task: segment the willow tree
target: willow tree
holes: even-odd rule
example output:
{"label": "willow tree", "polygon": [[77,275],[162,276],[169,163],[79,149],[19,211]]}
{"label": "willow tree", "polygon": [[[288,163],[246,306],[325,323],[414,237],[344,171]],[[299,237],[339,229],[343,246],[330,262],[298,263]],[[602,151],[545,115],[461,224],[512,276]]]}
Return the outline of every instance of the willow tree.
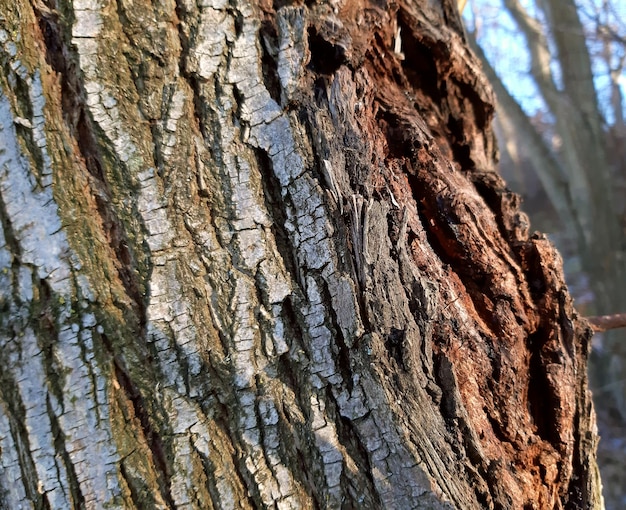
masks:
{"label": "willow tree", "polygon": [[491,127],[493,95],[463,37],[456,7],[450,3],[320,2],[301,4],[213,0],[16,0],[1,7],[0,150],[0,508],[589,508],[601,505],[595,455],[594,417],[586,381],[589,329],[573,310],[556,251],[541,234],[529,235],[525,215],[494,170],[496,155]]}

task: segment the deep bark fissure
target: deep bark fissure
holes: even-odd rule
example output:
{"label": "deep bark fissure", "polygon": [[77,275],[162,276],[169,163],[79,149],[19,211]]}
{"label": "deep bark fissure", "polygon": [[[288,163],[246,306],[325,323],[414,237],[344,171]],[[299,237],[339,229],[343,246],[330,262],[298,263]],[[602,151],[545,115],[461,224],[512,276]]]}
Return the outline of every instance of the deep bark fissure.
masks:
{"label": "deep bark fissure", "polygon": [[276,103],[281,104],[281,85],[276,62],[278,50],[278,35],[275,28],[275,23],[266,20],[261,23],[261,27],[259,31],[259,41],[262,52],[261,62],[264,84],[271,97]]}
{"label": "deep bark fissure", "polygon": [[298,304],[293,305],[291,296],[282,302],[281,315],[285,330],[285,335],[289,340],[289,351],[283,354],[277,361],[277,374],[279,379],[286,387],[290,389],[298,400],[299,407],[307,419],[310,419],[303,389],[308,387],[310,383],[307,378],[307,367],[312,354],[304,341],[304,331],[301,326],[304,322],[303,318],[298,311]]}
{"label": "deep bark fissure", "polygon": [[[294,478],[298,482],[310,493],[315,501],[316,495],[316,485],[310,481],[310,475],[313,466],[305,464],[303,460],[307,453],[304,446],[311,440],[302,429],[302,423],[297,422],[292,422],[285,407],[280,410],[283,419],[279,421],[279,429],[281,438],[290,438],[290,440],[284,440],[281,442],[283,457],[286,461],[305,468],[296,472]],[[296,392],[296,398],[301,398]]]}
{"label": "deep bark fissure", "polygon": [[404,358],[404,345],[406,333],[405,329],[399,329],[392,327],[385,339],[385,346],[390,356],[396,363],[398,368],[402,370],[406,370]]}
{"label": "deep bark fissure", "polygon": [[[43,188],[41,176],[43,175],[44,165],[43,154],[41,150],[37,145],[33,137],[32,129],[26,127],[18,123],[15,126],[16,132],[23,141],[25,145],[29,148],[30,154],[33,160],[34,166],[38,171],[34,176],[38,183],[40,188]],[[21,80],[18,76],[17,80],[18,84]]]}
{"label": "deep bark fissure", "polygon": [[450,114],[446,125],[448,136],[454,157],[454,161],[458,163],[462,169],[468,171],[472,169],[473,163],[471,156],[471,148],[463,139],[465,135],[464,120],[457,118]]}
{"label": "deep bark fissure", "polygon": [[[22,305],[22,299],[16,289],[19,289],[18,280],[18,274],[21,264],[21,248],[8,215],[4,198],[0,192],[0,228],[2,228],[2,232],[6,248],[10,254],[11,260],[11,269],[10,269],[12,284],[12,291],[11,296],[17,305]],[[0,297],[0,324],[9,323],[8,319],[17,320],[18,317],[11,317],[11,304],[8,292],[3,291]],[[26,317],[23,321],[26,322]]]}
{"label": "deep bark fissure", "polygon": [[[492,407],[486,413],[487,418],[492,429],[496,437],[503,443],[510,443],[512,442],[510,434],[506,431],[506,423],[504,422],[504,418],[501,414],[496,415],[492,414]],[[502,401],[502,398],[499,399]]]}
{"label": "deep bark fissure", "polygon": [[239,38],[243,34],[244,20],[244,16],[238,7],[237,0],[229,0],[229,7],[226,9],[233,18],[234,22],[234,32],[235,38]]}
{"label": "deep bark fissure", "polygon": [[[130,497],[140,510],[147,509],[145,500],[142,496],[143,492],[148,492],[149,488],[148,485],[143,483],[143,481],[131,476],[127,467],[125,459],[122,459],[120,463],[120,475],[127,485],[130,492]],[[141,488],[137,488],[139,484]]]}
{"label": "deep bark fissure", "polygon": [[[215,407],[210,411],[214,418],[214,423],[219,431],[230,434],[233,437],[241,437],[242,431],[237,423],[236,410],[229,406],[236,398],[235,394],[236,390],[230,386],[224,386],[225,391],[216,395]],[[233,442],[234,449],[229,454],[232,458],[237,478],[247,490],[251,487],[247,483],[251,480],[247,477],[249,473],[244,462],[247,454]],[[251,502],[252,495],[248,492],[246,501]]]}
{"label": "deep bark fissure", "polygon": [[324,498],[326,489],[326,484],[324,476],[320,469],[321,461],[321,453],[312,445],[315,445],[315,439],[309,430],[305,430],[302,434],[304,439],[303,443],[305,447],[298,450],[298,455],[301,463],[299,467],[301,468],[299,477],[304,474],[306,482],[305,486],[308,491],[315,509],[319,510],[325,508]]}
{"label": "deep bark fissure", "polygon": [[484,169],[477,168],[472,153],[472,142],[470,132],[475,131],[477,136],[484,132],[493,115],[495,109],[485,102],[470,84],[462,79],[468,80],[468,77],[462,74],[468,70],[462,69],[456,69],[442,82],[447,90],[444,95],[447,99],[443,102],[447,117],[445,128],[445,136],[452,150],[453,160],[459,165],[461,170],[473,174]]}
{"label": "deep bark fissure", "polygon": [[437,124],[429,121],[430,129],[440,145],[439,149],[454,162],[458,163],[463,170],[472,171],[476,165],[472,151],[471,133],[481,136],[493,114],[493,107],[485,101],[476,87],[472,72],[453,58],[449,47],[429,32],[418,31],[419,23],[408,11],[400,10],[398,24],[402,29],[403,51],[405,58],[402,62],[402,68],[411,89],[417,109],[424,112],[435,110],[439,112]]}
{"label": "deep bark fissure", "polygon": [[[507,189],[488,182],[486,176],[473,170],[470,177],[475,190],[482,199],[486,205],[492,212],[498,226],[499,232],[503,239],[507,239],[512,247],[511,252],[516,258],[516,262],[519,262],[517,241],[514,229],[521,220],[520,216],[521,197],[517,195]],[[517,217],[513,212],[518,210]]]}
{"label": "deep bark fissure", "polygon": [[[453,433],[456,428],[456,422],[458,418],[458,411],[459,401],[458,386],[451,362],[445,350],[437,350],[433,356],[434,365],[434,373],[436,384],[442,389],[442,395],[439,404],[439,408],[448,428],[448,432]],[[460,444],[454,441],[452,445],[460,453]],[[439,341],[447,343],[448,340],[443,338]]]}
{"label": "deep bark fissure", "polygon": [[[311,99],[314,103],[317,109],[321,111],[326,111],[329,106],[328,90],[329,82],[329,76],[322,74],[317,75],[313,73],[313,81],[311,93]],[[304,109],[309,115],[309,123],[305,126],[308,128],[316,128],[317,126],[314,114],[316,113],[314,109]],[[309,138],[315,145],[319,136],[313,136],[313,131],[308,131]],[[327,150],[319,152],[320,156],[326,157],[329,151],[327,147],[323,147]],[[320,137],[320,140],[328,141],[321,137]]]}
{"label": "deep bark fissure", "polygon": [[176,508],[175,504],[170,491],[170,482],[172,474],[169,470],[167,444],[152,424],[152,417],[145,405],[145,397],[127,372],[123,366],[123,362],[116,357],[112,348],[111,342],[107,339],[106,335],[102,335],[102,340],[112,358],[113,370],[117,381],[129,400],[132,404],[134,412],[141,426],[142,434],[146,441],[149,447],[158,477],[160,493],[170,508]]}
{"label": "deep bark fissure", "polygon": [[[77,508],[82,509],[86,507],[84,495],[82,494],[75,467],[68,453],[64,434],[58,422],[58,418],[51,405],[49,395],[46,400],[49,418],[50,416],[51,429],[54,439],[55,448],[58,453],[65,468],[69,479],[69,486],[71,498]],[[58,473],[58,467],[55,462],[55,464]],[[62,399],[58,401],[63,402]]]}
{"label": "deep bark fissure", "polygon": [[[346,489],[347,493],[352,497],[352,501],[347,499],[342,502],[342,508],[380,508],[381,504],[375,489],[375,483],[370,469],[371,467],[367,450],[363,446],[359,432],[350,419],[342,416],[335,396],[333,388],[328,387],[325,396],[326,405],[337,426],[337,432],[340,443],[347,451],[350,458],[356,466],[357,470],[349,475],[344,471],[341,478],[341,483]],[[361,483],[368,484],[364,487]]]}
{"label": "deep bark fissure", "polygon": [[232,121],[233,125],[241,128],[240,131],[242,137],[243,137],[243,133],[249,129],[248,123],[242,115],[241,109],[245,101],[245,95],[236,84],[232,87],[232,92],[235,103],[232,107]]}
{"label": "deep bark fissure", "polygon": [[[461,291],[463,295],[469,297],[476,311],[486,324],[492,326],[491,312],[485,301],[487,297],[483,293],[489,290],[487,286],[480,284],[485,275],[477,275],[467,263],[472,261],[459,259],[454,253],[457,249],[461,251],[462,246],[455,246],[455,242],[450,240],[455,238],[455,233],[450,228],[448,222],[458,223],[458,218],[447,215],[448,208],[438,199],[436,204],[432,204],[428,187],[429,183],[412,173],[409,173],[409,182],[417,205],[417,209],[429,245],[449,271],[455,273],[463,284]],[[453,302],[449,301],[447,307]]]}
{"label": "deep bark fissure", "polygon": [[[300,462],[298,467],[300,472],[306,474],[306,483],[305,487],[307,487],[311,498],[312,510],[321,510],[326,508],[323,501],[321,501],[321,495],[315,479],[315,474],[312,470],[312,461],[314,460],[309,452],[299,451],[298,452]],[[305,457],[304,453],[309,453],[308,457]],[[313,438],[307,438],[310,440]]]}
{"label": "deep bark fissure", "polygon": [[293,210],[294,208],[289,196],[281,194],[281,185],[275,174],[271,160],[266,151],[256,148],[254,150],[259,170],[262,176],[261,181],[263,188],[266,207],[272,221],[270,227],[276,246],[288,273],[293,276],[293,281],[297,282],[301,285],[303,283],[298,270],[298,266],[295,254],[296,248],[293,244],[285,227],[288,216],[288,210]]}
{"label": "deep bark fissure", "polygon": [[73,58],[68,43],[64,38],[72,21],[67,12],[60,16],[56,14],[51,16],[35,10],[39,25],[42,34],[46,52],[45,57],[47,62],[60,77],[61,97],[65,122],[71,129],[75,129],[77,118],[82,112],[81,102],[84,96],[84,92],[75,78],[76,71],[78,64]]}
{"label": "deep bark fissure", "polygon": [[[157,121],[150,121],[150,129],[152,137],[154,149],[152,154],[158,176],[163,176],[164,172],[165,164],[162,149],[163,136],[162,135],[162,128],[158,125]],[[170,98],[171,100],[171,93]]]}
{"label": "deep bark fissure", "polygon": [[540,327],[538,330],[529,336],[527,342],[530,353],[528,383],[528,397],[529,411],[533,417],[533,421],[536,427],[536,433],[543,439],[551,443],[555,442],[556,438],[551,428],[554,418],[554,413],[547,412],[546,405],[546,398],[545,389],[547,385],[546,377],[542,367],[541,345],[544,341],[546,334]]}
{"label": "deep bark fissure", "polygon": [[[190,57],[190,51],[198,34],[198,25],[194,22],[196,14],[186,11],[184,3],[180,0],[175,1],[175,11],[178,19],[185,22],[178,23],[177,30],[181,50],[178,59],[178,68],[180,76],[187,82],[193,92],[194,119],[198,124],[200,132],[210,148],[217,151],[215,155],[218,159],[217,163],[221,167],[219,155],[222,150],[219,143],[221,126],[218,121],[210,122],[209,117],[210,108],[211,102],[206,100],[202,90],[203,82],[196,74],[188,71],[187,62]],[[216,97],[220,97],[219,78],[215,77]],[[184,32],[186,27],[190,33]]]}
{"label": "deep bark fissure", "polygon": [[215,466],[209,457],[205,456],[203,452],[192,446],[194,453],[199,457],[203,467],[203,471],[207,480],[205,487],[208,493],[210,494],[213,506],[217,506],[221,500],[219,492],[216,487],[218,480],[215,476]]}
{"label": "deep bark fissure", "polygon": [[194,23],[189,23],[189,18],[194,14],[186,10],[186,6],[184,0],[175,0],[174,11],[179,21],[188,21],[189,36],[185,32],[185,27],[182,22],[177,25],[177,34],[179,39],[181,50],[178,60],[179,74],[184,77],[187,75],[185,61],[189,56],[189,50],[190,46],[194,40],[197,33],[197,25]]}
{"label": "deep bark fissure", "polygon": [[63,411],[64,401],[62,378],[62,373],[57,361],[55,352],[56,344],[55,340],[58,338],[59,326],[56,320],[58,305],[50,287],[46,280],[33,277],[33,286],[39,290],[38,295],[38,300],[31,304],[32,309],[38,319],[32,325],[33,329],[37,332],[38,343],[42,353],[42,361],[46,371],[49,391],[55,396]]}
{"label": "deep bark fissure", "polygon": [[[259,374],[256,379],[256,394],[255,413],[257,422],[262,424],[261,411],[260,406],[263,401],[264,396],[265,398],[262,378]],[[262,452],[264,460],[267,464],[271,476],[276,477],[277,473],[276,469],[272,464],[271,459],[267,451],[268,439],[266,431],[262,426],[259,429],[260,444],[266,445]],[[283,446],[284,443],[280,442],[278,448],[278,454],[283,460],[285,457],[285,450]]]}
{"label": "deep bark fissure", "polygon": [[[394,160],[400,162],[409,179],[413,177],[412,172],[407,170],[411,167],[410,159],[419,150],[420,144],[418,140],[412,139],[409,133],[413,131],[411,127],[398,115],[392,111],[383,109],[378,112],[377,119],[379,128],[384,135],[387,143],[388,152],[385,156],[389,168]],[[418,195],[413,195],[417,202]]]}
{"label": "deep bark fissure", "polygon": [[236,447],[236,458],[233,464],[236,470],[237,476],[242,482],[247,491],[247,496],[246,503],[250,505],[253,510],[264,509],[261,493],[255,479],[255,473],[249,469],[245,462],[248,453],[242,445],[246,442],[242,440],[242,436],[245,431],[240,431],[232,412],[223,409],[224,415],[229,417],[228,422],[228,429],[232,437],[238,437],[238,441]]}
{"label": "deep bark fissure", "polygon": [[[478,213],[473,211],[466,205],[462,204],[462,198],[456,197],[453,191],[446,189],[438,194],[434,192],[435,184],[424,170],[420,169],[416,175],[409,178],[416,201],[420,204],[419,210],[429,243],[443,263],[447,265],[450,271],[456,274],[463,286],[461,300],[465,295],[470,299],[474,309],[488,328],[493,332],[499,331],[500,325],[497,317],[493,313],[498,301],[507,301],[511,304],[509,296],[493,293],[493,284],[498,275],[491,272],[481,258],[469,258],[466,254],[472,250],[471,240],[466,230],[469,216],[478,217]],[[464,212],[459,209],[465,208]]]}
{"label": "deep bark fissure", "polygon": [[[476,129],[481,132],[486,130],[490,125],[495,111],[493,106],[485,101],[470,84],[455,77],[451,77],[451,81],[455,88],[454,96],[460,98],[459,105],[468,105],[472,106],[470,119],[474,120],[476,124]],[[458,141],[467,145],[467,140],[464,140],[464,135],[460,133]],[[473,162],[467,161],[471,166]],[[463,161],[460,162],[463,167]]]}
{"label": "deep bark fissure", "polygon": [[[337,431],[341,444],[345,445],[348,452],[359,468],[364,467],[359,471],[360,479],[364,479],[367,483],[367,489],[356,487],[352,487],[352,481],[344,478],[343,483],[349,486],[352,489],[353,505],[355,501],[357,506],[353,507],[348,506],[345,508],[382,508],[382,504],[375,488],[375,483],[368,452],[364,447],[359,433],[357,428],[351,420],[342,416],[339,416]],[[372,500],[368,501],[362,500],[366,494]]]}
{"label": "deep bark fissure", "polygon": [[[18,118],[29,120],[33,115],[31,100],[29,93],[29,88],[24,78],[16,73],[11,73],[15,81],[14,87],[15,99],[12,105]],[[33,158],[37,163],[40,169],[41,161],[41,154],[37,146],[33,142],[30,129],[24,129],[27,127],[17,121],[15,124],[16,131],[21,138],[26,142],[29,149],[37,151]],[[10,68],[8,64],[4,70],[5,76],[9,76]]]}
{"label": "deep bark fissure", "polygon": [[[19,470],[26,495],[29,501],[33,503],[36,508],[43,506],[42,497],[37,486],[37,481],[35,461],[32,456],[32,450],[25,425],[26,421],[26,410],[22,399],[18,389],[18,382],[5,371],[0,371],[0,380],[2,384],[0,388],[0,396],[7,411],[7,417],[9,424],[9,429],[17,451],[17,456],[19,460]],[[3,366],[8,366],[7,360],[3,360]],[[1,353],[0,360],[4,357]]]}
{"label": "deep bark fissure", "polygon": [[[108,243],[116,258],[115,266],[122,283],[132,301],[134,311],[141,328],[146,324],[145,307],[142,290],[145,285],[138,279],[137,260],[132,248],[133,244],[127,233],[127,226],[121,219],[120,213],[115,210],[111,203],[112,189],[104,168],[126,167],[120,160],[111,166],[109,158],[115,161],[115,155],[107,155],[110,151],[97,142],[102,139],[89,114],[84,87],[77,56],[69,43],[63,39],[64,28],[51,17],[40,16],[39,21],[44,37],[47,61],[60,76],[62,92],[61,96],[64,119],[71,135],[75,140],[86,169],[93,179],[91,183],[98,213],[101,219]],[[131,192],[134,186],[124,171],[118,171],[113,178],[120,179],[122,187]]]}
{"label": "deep bark fissure", "polygon": [[[335,341],[335,352],[339,373],[342,375],[343,383],[351,394],[353,389],[352,368],[350,350],[347,344],[337,317],[337,313],[334,307],[329,305],[326,311],[330,321],[329,328],[331,331],[333,340]],[[319,282],[318,287],[325,303],[332,303],[332,297],[328,288],[324,282]],[[358,339],[353,339],[354,343]]]}

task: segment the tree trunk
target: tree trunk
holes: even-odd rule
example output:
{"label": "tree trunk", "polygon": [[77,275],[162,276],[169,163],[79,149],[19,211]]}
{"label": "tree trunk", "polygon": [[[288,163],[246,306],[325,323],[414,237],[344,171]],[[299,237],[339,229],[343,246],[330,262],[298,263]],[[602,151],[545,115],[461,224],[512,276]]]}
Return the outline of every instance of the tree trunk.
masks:
{"label": "tree trunk", "polygon": [[0,138],[0,267],[0,508],[478,508],[600,508],[601,500],[595,457],[595,420],[585,377],[590,331],[572,308],[556,250],[540,235],[528,236],[525,216],[494,170],[495,150],[491,128],[492,94],[464,40],[454,4],[336,2],[293,5],[239,1],[17,0],[1,8]]}
{"label": "tree trunk", "polygon": [[[552,128],[559,147],[550,146],[511,96],[475,42],[472,47],[481,57],[485,70],[498,96],[500,117],[514,125],[510,142],[523,147],[565,228],[565,238],[571,239],[576,247],[582,269],[589,276],[588,285],[594,295],[587,314],[608,315],[622,313],[626,308],[626,247],[624,240],[623,209],[623,171],[618,168],[623,144],[620,140],[619,132],[621,108],[619,98],[611,103],[619,107],[620,113],[613,112],[615,129],[607,129],[600,110],[586,33],[576,3],[571,0],[549,0],[535,4],[534,8],[542,16],[531,15],[528,6],[518,0],[505,0],[505,4],[527,45],[531,60],[530,73],[553,121]],[[605,332],[599,341],[590,372],[596,388],[606,394],[603,407],[620,417],[623,426],[626,421],[626,389],[623,376],[626,363],[626,334],[622,331]],[[551,50],[549,40],[554,44]]]}

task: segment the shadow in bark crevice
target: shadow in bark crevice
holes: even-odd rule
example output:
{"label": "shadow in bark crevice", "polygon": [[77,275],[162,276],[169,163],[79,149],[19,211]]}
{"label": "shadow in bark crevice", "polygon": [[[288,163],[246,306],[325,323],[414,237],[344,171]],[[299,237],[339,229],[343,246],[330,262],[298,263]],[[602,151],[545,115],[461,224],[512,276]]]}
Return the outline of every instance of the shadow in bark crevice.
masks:
{"label": "shadow in bark crevice", "polygon": [[112,358],[115,379],[132,404],[135,415],[139,421],[143,435],[152,454],[153,464],[158,477],[158,481],[162,497],[171,508],[176,507],[173,497],[170,491],[172,474],[169,470],[168,458],[173,454],[167,451],[166,444],[152,424],[150,411],[146,407],[146,403],[144,395],[123,366],[123,361],[114,355],[113,347],[106,334],[101,334],[102,341],[109,351]]}
{"label": "shadow in bark crevice", "polygon": [[261,181],[263,188],[263,196],[265,201],[266,209],[272,221],[270,228],[274,238],[277,247],[288,274],[292,276],[292,281],[302,285],[303,281],[296,258],[296,249],[285,226],[288,217],[287,210],[289,200],[288,195],[283,195],[282,191],[282,187],[274,172],[272,160],[265,150],[253,147],[261,177]]}
{"label": "shadow in bark crevice", "polygon": [[398,26],[401,31],[402,43],[402,51],[405,57],[401,64],[404,72],[415,93],[422,97],[426,96],[433,104],[441,104],[443,95],[440,89],[440,74],[437,64],[438,60],[445,51],[436,41],[430,41],[423,37],[418,39],[415,35],[416,31],[411,26],[416,22],[409,19],[409,15],[401,11],[398,17]]}
{"label": "shadow in bark crevice", "polygon": [[310,60],[308,66],[311,71],[317,74],[328,75],[332,75],[339,67],[347,62],[346,48],[339,44],[334,44],[328,40],[312,26],[308,31],[309,37]]}
{"label": "shadow in bark crevice", "polygon": [[[72,48],[71,42],[64,40],[64,34],[71,33],[71,28],[62,25],[65,18],[38,14],[39,25],[44,37],[46,60],[60,76],[61,90],[60,96],[63,115],[68,131],[75,140],[86,169],[92,178],[92,193],[108,244],[115,256],[115,267],[126,293],[131,300],[139,325],[143,329],[146,322],[146,306],[144,300],[144,284],[139,278],[140,271],[135,270],[139,260],[143,255],[132,250],[133,243],[127,232],[134,230],[124,223],[112,203],[112,184],[109,180],[113,178],[120,181],[115,186],[131,193],[136,190],[130,176],[124,171],[125,165],[116,159],[99,140],[105,138],[90,117],[86,94],[77,54]],[[106,171],[107,167],[112,171],[109,176]]]}
{"label": "shadow in bark crevice", "polygon": [[281,84],[278,72],[277,58],[278,54],[278,36],[275,25],[266,19],[261,24],[259,32],[260,45],[262,53],[261,60],[261,65],[262,75],[265,87],[276,103],[281,104]]}
{"label": "shadow in bark crevice", "polygon": [[528,400],[529,410],[536,428],[536,433],[543,439],[553,444],[558,441],[558,437],[554,432],[553,427],[556,422],[554,406],[560,403],[551,401],[549,393],[545,389],[549,387],[549,383],[546,377],[543,357],[541,353],[541,347],[545,339],[545,332],[540,328],[538,331],[530,335],[527,340],[530,353],[529,370],[528,395]]}
{"label": "shadow in bark crevice", "polygon": [[68,479],[71,498],[74,508],[86,508],[85,500],[81,490],[75,466],[68,453],[65,442],[65,434],[62,430],[58,422],[57,417],[52,407],[49,396],[46,397],[47,413],[50,419],[51,430],[54,440],[55,452],[62,458],[64,467],[65,467]]}
{"label": "shadow in bark crevice", "polygon": [[[346,448],[347,452],[356,465],[364,468],[358,470],[358,480],[347,476],[345,470],[343,471],[341,481],[343,485],[348,487],[347,491],[352,497],[352,501],[346,501],[342,508],[347,509],[369,508],[367,509],[382,508],[382,504],[379,498],[374,479],[370,459],[370,454],[362,443],[357,426],[350,420],[338,414],[338,419],[335,421],[339,443]],[[363,491],[363,482],[368,489]]]}

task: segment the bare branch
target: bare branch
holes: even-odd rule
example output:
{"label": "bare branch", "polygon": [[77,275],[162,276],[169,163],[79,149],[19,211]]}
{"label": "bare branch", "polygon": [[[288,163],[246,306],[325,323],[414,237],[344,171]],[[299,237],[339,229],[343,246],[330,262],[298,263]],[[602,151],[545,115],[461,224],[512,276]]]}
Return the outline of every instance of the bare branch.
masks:
{"label": "bare branch", "polygon": [[586,319],[589,323],[592,329],[596,332],[601,332],[614,329],[622,328],[626,328],[626,313],[618,314],[586,317]]}

